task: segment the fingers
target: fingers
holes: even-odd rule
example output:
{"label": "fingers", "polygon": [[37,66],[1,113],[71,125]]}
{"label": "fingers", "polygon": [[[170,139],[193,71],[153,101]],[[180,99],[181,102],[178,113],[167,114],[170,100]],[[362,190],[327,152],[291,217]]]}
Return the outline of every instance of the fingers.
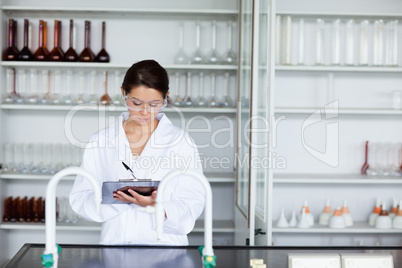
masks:
{"label": "fingers", "polygon": [[122,202],[128,203],[126,202],[131,203],[138,204],[138,200],[134,197],[132,197],[128,195],[121,191],[117,191],[116,195],[115,193],[114,195],[114,199],[116,199]]}

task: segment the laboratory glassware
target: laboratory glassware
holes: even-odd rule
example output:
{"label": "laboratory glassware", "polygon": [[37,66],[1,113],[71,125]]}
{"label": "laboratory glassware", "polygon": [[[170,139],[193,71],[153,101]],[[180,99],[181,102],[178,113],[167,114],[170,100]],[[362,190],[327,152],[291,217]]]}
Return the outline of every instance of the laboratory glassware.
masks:
{"label": "laboratory glassware", "polygon": [[110,62],[110,57],[108,53],[105,48],[105,21],[103,21],[102,24],[102,48],[95,58],[95,62]]}

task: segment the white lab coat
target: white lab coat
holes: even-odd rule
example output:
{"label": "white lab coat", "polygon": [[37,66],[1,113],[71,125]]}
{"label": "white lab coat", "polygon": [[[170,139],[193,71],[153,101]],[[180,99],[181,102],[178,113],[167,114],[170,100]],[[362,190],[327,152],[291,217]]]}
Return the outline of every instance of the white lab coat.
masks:
{"label": "white lab coat", "polygon": [[[134,204],[102,204],[100,214],[96,212],[93,188],[88,180],[78,175],[70,195],[70,204],[73,210],[85,219],[102,223],[100,244],[154,244],[177,245],[188,245],[187,234],[193,229],[195,221],[202,213],[205,203],[204,189],[196,179],[188,176],[182,175],[168,183],[165,189],[163,203],[167,217],[164,222],[164,233],[162,238],[158,243],[155,228],[155,219],[154,215],[139,210],[139,206]],[[157,115],[159,123],[139,157],[135,160],[132,156],[128,141],[122,124],[128,117],[128,113],[123,113],[115,124],[94,134],[87,145],[83,156],[82,167],[95,175],[101,187],[103,181],[116,181],[131,178],[130,172],[126,170],[122,164],[122,160],[131,168],[138,179],[145,179],[162,180],[171,170],[196,170],[202,174],[202,168],[195,143],[185,131],[173,125],[169,119],[162,113]]]}

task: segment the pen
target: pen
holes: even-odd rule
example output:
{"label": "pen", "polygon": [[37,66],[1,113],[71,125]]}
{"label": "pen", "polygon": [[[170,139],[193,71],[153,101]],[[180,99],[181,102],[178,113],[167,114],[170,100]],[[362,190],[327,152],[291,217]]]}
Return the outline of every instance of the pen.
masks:
{"label": "pen", "polygon": [[133,172],[128,165],[127,165],[123,162],[122,161],[123,166],[127,169],[126,170],[130,171],[134,179],[137,180],[137,179],[134,174]]}

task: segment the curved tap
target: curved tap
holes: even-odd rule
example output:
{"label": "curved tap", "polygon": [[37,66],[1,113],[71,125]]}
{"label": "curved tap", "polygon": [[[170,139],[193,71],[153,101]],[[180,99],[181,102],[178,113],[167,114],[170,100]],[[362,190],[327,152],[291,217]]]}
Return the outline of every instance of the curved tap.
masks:
{"label": "curved tap", "polygon": [[82,168],[78,167],[70,167],[60,171],[53,176],[50,180],[47,186],[46,193],[46,202],[45,206],[46,220],[45,227],[46,225],[46,247],[43,255],[42,256],[42,265],[45,267],[50,267],[57,268],[58,264],[58,254],[61,248],[57,246],[55,240],[56,232],[56,188],[59,182],[63,177],[71,175],[78,175],[82,176],[87,179],[91,182],[94,188],[95,196],[95,201],[98,213],[99,213],[102,198],[100,185],[93,175],[87,171]]}
{"label": "curved tap", "polygon": [[[181,175],[185,175],[190,176],[195,178],[202,183],[205,190],[206,203],[205,210],[204,233],[204,246],[202,250],[203,262],[206,268],[206,262],[215,263],[215,258],[212,246],[212,192],[211,187],[207,178],[202,174],[198,173],[194,171],[187,171],[183,173],[180,171],[171,171],[159,184],[156,198],[155,211],[156,225],[156,229],[159,241],[163,233],[164,212],[163,201],[163,193],[167,183],[172,179],[176,177]],[[213,267],[216,265],[208,266],[209,267]]]}

